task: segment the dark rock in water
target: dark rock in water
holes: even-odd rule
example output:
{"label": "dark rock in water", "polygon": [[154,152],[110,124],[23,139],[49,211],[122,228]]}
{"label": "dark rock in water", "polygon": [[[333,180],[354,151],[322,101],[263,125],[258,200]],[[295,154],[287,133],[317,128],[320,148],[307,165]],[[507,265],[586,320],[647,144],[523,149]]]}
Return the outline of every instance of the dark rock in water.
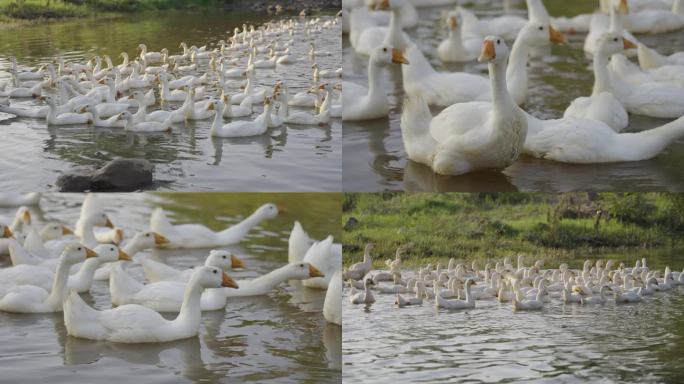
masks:
{"label": "dark rock in water", "polygon": [[116,192],[131,192],[151,185],[153,181],[153,166],[149,161],[142,159],[129,159],[119,158],[111,161],[100,169],[94,171],[63,175],[59,177],[56,183],[61,192],[107,191]]}
{"label": "dark rock in water", "polygon": [[344,226],[344,230],[349,231],[350,231],[357,227],[358,223],[359,223],[357,219],[354,217],[350,217]]}

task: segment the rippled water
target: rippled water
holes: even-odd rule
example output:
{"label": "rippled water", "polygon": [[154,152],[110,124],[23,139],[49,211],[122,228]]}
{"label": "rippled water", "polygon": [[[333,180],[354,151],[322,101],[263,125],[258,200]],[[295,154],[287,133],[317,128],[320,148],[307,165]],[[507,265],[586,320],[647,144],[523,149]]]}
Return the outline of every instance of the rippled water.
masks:
{"label": "rippled water", "polygon": [[[129,345],[80,339],[67,336],[62,314],[32,315],[0,313],[0,382],[37,382],[48,378],[53,383],[93,382],[102,383],[118,383],[123,376],[136,377],[137,382],[152,383],[187,382],[257,382],[269,379],[284,383],[315,382],[339,383],[341,374],[341,327],[327,324],[321,313],[325,292],[292,285],[266,296],[230,300],[225,311],[203,312],[199,337],[169,343]],[[116,225],[130,231],[147,229],[149,213],[159,203],[179,222],[200,222],[217,229],[238,221],[262,203],[270,201],[283,205],[289,212],[254,229],[244,242],[228,248],[244,259],[247,269],[230,273],[236,278],[253,278],[287,263],[287,239],[294,220],[300,220],[305,229],[318,238],[332,234],[339,238],[339,215],[331,214],[332,207],[339,207],[340,201],[338,195],[260,194],[256,195],[178,194],[158,195],[125,194],[103,196],[110,217]],[[44,198],[40,210],[32,208],[34,215],[40,222],[57,220],[72,224],[79,215],[81,195],[55,194]],[[209,250],[192,249],[188,250],[143,251],[176,267],[188,267],[202,264]],[[110,308],[108,283],[96,280],[89,294],[81,296],[98,309]],[[129,269],[135,277],[142,278],[142,268],[138,265]],[[0,267],[9,266],[9,256],[0,256]],[[1,209],[0,216],[13,215],[13,210]]]}
{"label": "rippled water", "polygon": [[[3,139],[0,143],[0,173],[7,177],[0,180],[0,189],[16,191],[54,190],[57,177],[75,167],[90,166],[101,167],[114,157],[143,157],[155,164],[155,184],[152,188],[157,190],[202,191],[339,191],[341,187],[341,124],[338,118],[325,127],[285,125],[259,137],[236,139],[212,138],[208,133],[213,120],[190,122],[187,127],[175,123],[171,134],[135,134],[116,129],[76,126],[46,127],[45,121],[33,119],[13,119],[0,123]],[[119,53],[125,51],[135,58],[137,45],[144,42],[150,50],[157,51],[164,47],[175,53],[181,41],[200,46],[207,44],[212,48],[219,40],[227,38],[226,32],[245,23],[261,24],[266,21],[264,14],[213,12],[174,12],[146,13],[111,19],[90,18],[74,21],[26,26],[3,32],[0,36],[0,81],[7,76],[8,56],[15,55],[21,64],[33,65],[52,60],[59,55],[69,61],[84,62],[94,55],[109,54],[116,64],[120,63]],[[295,35],[296,44],[291,48],[291,54],[304,59],[298,64],[257,70],[257,81],[260,86],[271,87],[279,80],[285,80],[293,93],[310,88],[311,70],[308,55],[308,40],[300,30]],[[333,52],[333,56],[316,58],[321,68],[335,70],[341,66],[340,28],[324,30],[314,38],[318,50]],[[255,105],[253,118],[261,113],[262,107]],[[237,93],[239,83],[230,88]],[[30,104],[34,101],[20,101]]]}
{"label": "rippled water", "polygon": [[376,302],[369,307],[349,304],[347,291],[343,300],[343,380],[348,381],[365,381],[377,383],[408,382],[454,382],[465,383],[524,382],[557,383],[680,382],[684,372],[684,290],[681,286],[669,293],[657,293],[640,303],[616,306],[611,300],[604,306],[565,305],[555,298],[541,311],[512,311],[511,303],[500,303],[495,300],[478,300],[475,309],[463,311],[437,310],[432,302],[425,301],[422,306],[398,308],[394,305],[394,295],[375,294]]}
{"label": "rippled water", "polygon": [[[684,160],[684,140],[680,139],[655,159],[642,162],[595,165],[567,165],[525,156],[502,173],[492,172],[476,173],[453,177],[435,175],[429,167],[409,161],[403,147],[400,125],[403,94],[400,72],[397,68],[385,72],[386,86],[389,93],[391,110],[389,119],[344,123],[343,185],[345,191],[370,191],[393,190],[422,191],[584,191],[588,190],[611,191],[684,191],[684,170],[679,166]],[[593,79],[590,60],[583,51],[584,34],[569,35],[569,46],[557,46],[545,51],[533,52],[528,69],[529,79],[528,99],[523,108],[537,117],[546,118],[560,118],[572,99],[591,94]],[[443,39],[443,31],[437,30],[431,18],[444,8],[419,9],[422,23],[418,28],[405,31],[417,44],[435,46]],[[343,40],[343,55],[345,80],[362,84],[366,84],[367,60],[355,54],[346,36]],[[684,50],[684,31],[665,34],[637,36],[643,43],[667,54]],[[588,11],[599,4],[594,0],[548,0],[544,2],[553,16],[575,14]],[[630,115],[630,125],[625,131],[636,132],[666,124],[666,120]],[[469,6],[476,5],[476,15],[502,15],[502,1],[460,2]],[[487,74],[486,66],[473,64],[440,67],[439,63],[433,63],[436,69]],[[525,15],[524,1],[513,2],[512,13]],[[433,109],[434,116],[440,109]]]}

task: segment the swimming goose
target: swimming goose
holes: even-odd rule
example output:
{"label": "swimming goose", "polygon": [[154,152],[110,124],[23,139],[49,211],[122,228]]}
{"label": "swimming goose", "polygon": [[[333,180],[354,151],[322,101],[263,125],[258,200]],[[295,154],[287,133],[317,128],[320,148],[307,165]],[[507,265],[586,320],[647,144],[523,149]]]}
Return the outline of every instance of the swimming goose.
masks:
{"label": "swimming goose", "polygon": [[30,285],[21,285],[11,288],[7,293],[0,301],[0,310],[5,312],[26,313],[37,313],[58,312],[62,311],[62,305],[67,293],[67,284],[69,276],[69,270],[71,266],[88,258],[98,256],[94,251],[80,244],[73,243],[66,246],[59,259],[59,266],[54,276],[51,293],[42,288]]}
{"label": "swimming goose", "polygon": [[50,96],[41,97],[41,100],[45,101],[50,108],[46,116],[46,121],[48,125],[62,125],[85,124],[92,124],[93,120],[93,117],[91,113],[59,113],[54,99]]}
{"label": "swimming goose", "polygon": [[364,283],[364,291],[352,294],[350,293],[349,299],[352,304],[370,304],[375,302],[375,299],[370,289],[371,286],[376,285],[371,278],[367,278]]}
{"label": "swimming goose", "polygon": [[223,118],[225,105],[223,101],[214,101],[210,102],[207,108],[216,111],[215,118],[210,131],[210,135],[214,137],[222,137],[227,138],[257,136],[264,134],[267,130],[271,121],[272,105],[270,98],[266,98],[264,102],[264,111],[256,118],[252,121],[234,121],[227,124],[223,125]]}
{"label": "swimming goose", "polygon": [[[536,295],[534,299],[523,298],[516,294],[513,298],[513,306],[514,310],[541,310],[543,307],[544,300],[543,298],[546,292],[545,287],[545,283],[542,282],[536,292]],[[520,292],[520,290],[517,291]]]}
{"label": "swimming goose", "polygon": [[288,262],[293,263],[298,262],[303,260],[307,252],[314,243],[314,241],[303,228],[301,224],[296,220],[288,240]]}
{"label": "swimming goose", "polygon": [[630,41],[638,43],[638,40],[624,28],[625,19],[629,12],[628,4],[627,0],[608,0],[611,2],[609,10],[610,16],[608,17],[600,13],[595,13],[591,22],[590,31],[586,37],[584,45],[584,51],[592,55],[596,50],[599,39],[606,33],[612,33],[621,36]]}
{"label": "swimming goose", "polygon": [[[149,282],[168,281],[188,282],[193,272],[193,268],[180,270],[158,261],[153,260],[149,258],[144,258],[141,262],[145,276]],[[218,268],[225,272],[229,271],[236,268],[244,268],[244,263],[241,259],[227,251],[219,250],[211,250],[204,263],[205,266]]]}
{"label": "swimming goose", "polygon": [[357,53],[369,56],[380,46],[386,46],[395,48],[402,51],[410,44],[411,40],[402,30],[402,25],[401,21],[403,8],[406,4],[408,0],[370,0],[369,5],[373,10],[380,11],[390,11],[390,15],[389,26],[371,26],[366,28],[359,34],[357,39],[352,39],[352,46]]}
{"label": "swimming goose", "polygon": [[506,64],[509,53],[505,42],[499,37],[486,37],[479,62],[488,62],[493,98],[493,102],[473,102],[454,104],[433,118],[426,102],[420,96],[410,97],[405,104],[401,122],[402,135],[407,154],[411,160],[428,165],[438,174],[449,175],[458,175],[481,169],[503,169],[515,162],[522,151],[527,131],[527,119],[509,94],[506,79]]}
{"label": "swimming goose", "polygon": [[665,56],[650,48],[643,44],[638,44],[637,53],[638,51],[638,59],[640,67],[645,70],[652,69],[667,65],[684,65],[684,52],[678,52],[669,56]]}
{"label": "swimming goose", "polygon": [[649,9],[630,14],[626,22],[629,31],[633,33],[646,33],[655,34],[668,32],[678,30],[684,28],[684,0],[674,0],[673,6],[670,10],[656,9]]}
{"label": "swimming goose", "polygon": [[240,222],[222,231],[216,232],[200,224],[188,224],[174,225],[170,222],[162,208],[155,209],[150,219],[150,228],[165,237],[170,242],[165,247],[176,248],[202,248],[219,247],[239,243],[247,234],[251,229],[266,220],[274,218],[284,210],[278,207],[274,204],[269,203],[261,206],[251,215]]}
{"label": "swimming goose", "polygon": [[368,65],[368,88],[349,82],[343,82],[343,108],[342,121],[348,121],[369,120],[387,117],[389,110],[389,103],[382,86],[381,73],[383,66],[390,64],[409,64],[408,60],[404,57],[401,51],[395,48],[391,48],[386,46],[382,46],[375,49],[370,57]]}
{"label": "swimming goose", "polygon": [[164,55],[160,52],[148,52],[147,47],[145,44],[139,44],[138,48],[141,52],[140,54],[140,58],[144,61],[148,63],[153,63],[162,62],[163,56]]}
{"label": "swimming goose", "polygon": [[170,114],[166,120],[162,123],[154,121],[145,121],[136,123],[132,114],[126,111],[120,114],[118,118],[124,121],[124,128],[126,131],[138,133],[168,132],[172,131],[171,125],[173,120]]}
{"label": "swimming goose", "polygon": [[605,292],[608,291],[613,291],[611,290],[613,289],[606,285],[605,285],[600,288],[599,295],[598,297],[594,296],[587,297],[583,296],[581,299],[581,304],[584,305],[600,305],[605,304],[607,300],[606,301]]}
{"label": "swimming goose", "polygon": [[36,192],[21,194],[8,192],[0,193],[0,207],[6,208],[10,207],[29,206],[37,206],[42,198],[42,193]]}
{"label": "swimming goose", "polygon": [[460,299],[450,300],[444,299],[438,290],[438,285],[434,285],[435,301],[435,305],[437,308],[456,309],[470,309],[475,308],[476,305],[474,296],[471,293],[471,286],[478,284],[472,279],[467,279],[464,284],[465,296],[465,300],[458,300]]}
{"label": "swimming goose", "polygon": [[109,310],[99,311],[92,308],[82,300],[78,294],[74,292],[70,293],[65,303],[64,314],[67,333],[72,336],[96,340],[106,340],[116,342],[132,343],[153,342],[166,342],[196,336],[199,330],[201,315],[200,299],[203,292],[206,288],[228,287],[237,288],[238,284],[228,275],[217,268],[209,267],[200,267],[193,274],[185,289],[179,315],[173,320],[167,320],[154,310],[133,304],[120,306]]}
{"label": "swimming goose", "polygon": [[[169,243],[168,239],[158,233],[147,231],[149,232],[138,232],[129,240],[123,245],[122,250],[132,258],[133,258],[141,251],[156,247],[161,247]],[[94,279],[100,281],[105,281],[109,279],[110,273],[113,266],[118,263],[106,262],[95,272]]]}
{"label": "swimming goose", "polygon": [[482,37],[475,33],[474,26],[463,25],[470,20],[462,16],[462,9],[455,12],[450,12],[447,16],[448,38],[440,43],[437,50],[439,58],[444,62],[467,62],[476,60],[480,52]]}
{"label": "swimming goose", "polygon": [[358,280],[362,279],[365,275],[369,273],[372,268],[372,262],[370,253],[374,247],[373,243],[368,243],[365,247],[364,251],[363,260],[362,262],[356,263],[349,267],[346,273],[346,278],[350,278],[354,280]]}
{"label": "swimming goose", "polygon": [[303,280],[302,285],[306,287],[318,289],[327,289],[330,280],[336,271],[341,269],[342,261],[342,253],[341,244],[333,244],[333,237],[329,236],[320,242],[315,242],[306,252],[303,261],[315,266],[324,276]]}

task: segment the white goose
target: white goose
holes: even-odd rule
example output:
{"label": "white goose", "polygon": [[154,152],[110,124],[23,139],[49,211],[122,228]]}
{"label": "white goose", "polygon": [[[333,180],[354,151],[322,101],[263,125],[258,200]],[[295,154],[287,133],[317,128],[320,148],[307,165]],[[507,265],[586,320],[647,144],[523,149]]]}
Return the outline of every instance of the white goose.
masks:
{"label": "white goose", "polygon": [[67,293],[67,285],[70,267],[75,264],[82,261],[87,258],[95,257],[98,255],[93,251],[80,244],[74,243],[65,247],[60,259],[59,266],[53,280],[51,293],[42,288],[30,285],[22,285],[14,287],[0,300],[0,311],[20,313],[37,313],[58,312],[62,311],[62,305]]}
{"label": "white goose", "polygon": [[436,283],[434,287],[435,299],[435,306],[439,308],[454,309],[471,309],[476,307],[475,299],[471,292],[471,286],[478,284],[472,279],[467,279],[464,284],[465,296],[465,300],[453,299],[455,300],[448,300],[444,299],[438,290],[440,288]]}
{"label": "white goose", "polygon": [[42,193],[36,192],[21,194],[6,192],[0,194],[0,207],[6,208],[7,207],[32,206],[38,205],[42,197]]}
{"label": "white goose", "polygon": [[46,116],[46,121],[48,125],[63,125],[86,124],[91,124],[93,121],[93,117],[91,113],[60,113],[55,103],[55,100],[50,96],[40,98],[47,103],[50,109]]}
{"label": "white goose", "polygon": [[189,224],[173,225],[166,216],[165,212],[161,208],[157,208],[153,213],[150,219],[150,228],[155,232],[160,234],[170,242],[166,247],[177,248],[203,248],[218,247],[238,243],[244,238],[251,229],[266,220],[275,218],[283,209],[269,203],[261,206],[251,215],[239,223],[232,226],[222,231],[216,232],[200,224]]}
{"label": "white goose", "polygon": [[[184,270],[180,270],[158,261],[153,260],[149,258],[144,258],[141,262],[145,276],[149,282],[168,281],[188,282],[193,272],[192,268]],[[213,267],[218,268],[225,272],[229,271],[236,268],[244,268],[244,263],[241,259],[227,251],[219,250],[211,250],[205,261],[204,266]]]}
{"label": "white goose", "polygon": [[331,278],[326,294],[323,309],[323,313],[324,317],[328,322],[342,326],[342,302],[341,304],[342,296],[342,273],[339,269]]}
{"label": "white goose", "polygon": [[637,50],[639,63],[642,69],[646,70],[648,69],[652,69],[667,65],[684,65],[684,52],[678,52],[669,56],[665,56],[650,48],[643,44],[638,44]]}
{"label": "white goose", "polygon": [[363,261],[358,263],[354,264],[347,269],[345,279],[361,280],[363,277],[371,271],[372,267],[372,259],[370,253],[374,247],[374,246],[371,242],[365,246],[363,257]]}
{"label": "white goose", "polygon": [[314,240],[304,230],[301,224],[296,220],[288,240],[288,263],[294,263],[302,261],[306,255],[307,252],[313,244]]}
{"label": "white goose", "polygon": [[156,342],[166,342],[196,336],[199,330],[201,315],[200,299],[203,291],[207,288],[228,287],[237,288],[238,286],[231,277],[217,268],[207,267],[200,267],[195,271],[185,289],[179,315],[173,320],[167,320],[154,310],[133,304],[102,311],[95,310],[83,301],[77,293],[73,292],[69,295],[65,303],[64,314],[66,328],[69,335],[87,339],[129,343]]}
{"label": "white goose", "polygon": [[433,118],[426,102],[419,97],[410,97],[405,104],[401,125],[403,141],[408,155],[411,160],[428,165],[438,174],[451,175],[458,175],[481,169],[503,169],[515,162],[522,151],[527,131],[527,120],[524,113],[513,100],[508,91],[506,80],[506,64],[509,53],[506,44],[501,37],[486,37],[479,61],[489,63],[493,102],[474,102],[454,104]]}
{"label": "white goose", "polygon": [[252,121],[233,121],[223,126],[223,118],[225,106],[224,101],[211,101],[207,108],[216,111],[215,118],[210,131],[210,135],[214,137],[222,137],[226,138],[241,137],[246,137],[263,135],[267,130],[271,121],[272,105],[270,98],[266,98],[264,102],[264,111],[256,118]]}
{"label": "white goose", "polygon": [[467,62],[476,60],[480,52],[482,37],[474,31],[472,27],[463,24],[470,20],[466,17],[464,21],[463,12],[460,10],[455,12],[450,12],[447,17],[448,38],[440,43],[437,50],[439,58],[444,62]]}
{"label": "white goose", "polygon": [[344,81],[342,86],[343,90],[343,106],[342,121],[348,121],[371,120],[386,117],[389,112],[389,103],[385,91],[383,90],[381,76],[382,67],[388,64],[410,64],[399,49],[383,46],[375,49],[370,57],[368,65],[368,88],[349,82]]}
{"label": "white goose", "polygon": [[376,285],[371,278],[367,278],[364,282],[364,290],[361,292],[357,292],[350,295],[349,299],[351,304],[370,304],[375,302],[375,299],[370,289],[371,286]]}

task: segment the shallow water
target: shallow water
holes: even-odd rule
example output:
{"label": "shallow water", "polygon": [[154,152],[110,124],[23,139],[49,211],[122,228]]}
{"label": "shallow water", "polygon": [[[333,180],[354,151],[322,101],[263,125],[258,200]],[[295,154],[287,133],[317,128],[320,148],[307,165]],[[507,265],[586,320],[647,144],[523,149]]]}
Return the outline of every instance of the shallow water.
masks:
{"label": "shallow water", "polygon": [[[477,300],[475,309],[464,311],[437,310],[432,302],[424,301],[422,306],[398,308],[394,305],[395,296],[375,293],[376,302],[368,307],[350,304],[345,290],[343,301],[343,380],[348,381],[367,381],[377,383],[408,382],[466,382],[479,383],[512,382],[568,383],[589,382],[613,383],[624,382],[679,382],[684,374],[684,355],[681,350],[684,339],[684,290],[681,286],[669,293],[657,293],[640,303],[616,306],[611,300],[604,306],[583,307],[576,304],[566,305],[556,298],[541,311],[513,311],[510,303],[500,303],[494,300]],[[684,266],[679,253],[664,256],[670,266],[678,269]]]}
{"label": "shallow water", "polygon": [[[92,382],[111,383],[119,382],[122,376],[135,376],[139,382],[152,383],[187,382],[255,382],[271,379],[281,382],[339,382],[341,374],[341,327],[327,324],[321,313],[325,292],[301,287],[295,284],[265,296],[232,300],[225,311],[204,312],[198,337],[169,343],[128,345],[108,342],[97,342],[67,336],[62,315],[25,315],[0,312],[0,374],[2,382],[37,381],[49,378],[52,383]],[[247,269],[230,273],[235,279],[255,277],[287,263],[287,240],[293,221],[298,219],[311,235],[320,238],[332,234],[339,238],[339,215],[330,212],[340,204],[339,196],[331,194],[306,195],[234,194],[169,194],[157,195],[125,194],[102,196],[113,223],[130,231],[147,229],[149,215],[155,206],[162,205],[179,222],[199,222],[217,229],[238,221],[259,205],[271,201],[284,206],[289,212],[254,229],[245,241],[229,248],[245,261]],[[44,198],[40,209],[32,208],[34,215],[40,222],[57,220],[72,224],[78,217],[82,195],[54,194]],[[153,251],[143,252],[177,267],[188,267],[202,264],[208,249]],[[107,282],[95,281],[91,293],[81,295],[99,310],[111,307]],[[130,268],[134,276],[142,278],[142,268],[138,265]],[[9,265],[9,256],[0,256],[0,267]],[[13,210],[1,209],[0,216],[13,215]]]}
{"label": "shallow water", "polygon": [[[341,187],[341,124],[338,118],[325,127],[285,125],[257,137],[237,139],[212,138],[208,133],[213,119],[174,125],[171,134],[127,134],[121,129],[97,128],[85,126],[63,126],[46,128],[45,121],[33,119],[14,119],[0,122],[3,139],[0,145],[0,172],[7,177],[0,181],[0,188],[19,192],[53,190],[56,177],[77,167],[101,167],[114,157],[143,157],[155,164],[155,190],[196,191],[339,191]],[[208,44],[211,49],[219,40],[227,38],[226,32],[245,23],[259,24],[268,21],[263,14],[214,12],[159,12],[109,19],[88,18],[83,20],[26,26],[0,33],[0,81],[7,76],[8,56],[17,55],[20,64],[33,65],[50,61],[59,56],[66,60],[84,62],[94,55],[110,54],[116,65],[120,63],[119,53],[125,51],[133,58],[140,52],[135,49],[142,41],[154,52],[166,46],[174,55],[181,41],[200,46]],[[311,70],[308,55],[308,39],[300,30],[295,35],[296,44],[291,48],[291,54],[304,59],[297,64],[257,70],[257,81],[260,86],[271,87],[279,80],[285,80],[293,93],[310,88]],[[321,68],[335,70],[340,67],[340,28],[324,29],[315,39],[318,51],[331,51],[333,56],[316,58]],[[262,107],[255,105],[252,119],[262,112]],[[177,108],[181,103],[172,103],[163,108]],[[237,94],[239,83],[230,88]],[[20,103],[33,104],[34,102],[19,99]]]}
{"label": "shallow water", "polygon": [[[473,173],[456,177],[437,176],[430,168],[408,160],[403,147],[400,125],[403,94],[400,71],[395,68],[384,75],[392,109],[389,118],[362,122],[344,122],[343,186],[345,191],[359,191],[366,192],[388,190],[427,191],[541,191],[554,192],[595,190],[600,191],[684,191],[684,171],[679,165],[684,159],[684,140],[679,140],[654,159],[642,162],[595,165],[568,165],[525,156],[502,173],[496,172]],[[569,46],[556,46],[545,51],[533,52],[528,69],[529,79],[528,99],[523,108],[539,118],[560,118],[572,99],[591,94],[593,79],[590,60],[582,50],[585,34],[569,35]],[[431,8],[420,11],[422,23],[417,29],[405,31],[421,46],[436,50],[444,32],[436,29],[437,22],[430,19],[445,8]],[[346,36],[343,40],[344,80],[366,85],[367,59],[355,54]],[[684,31],[665,34],[637,36],[643,43],[667,54],[684,50]],[[590,11],[599,2],[592,0],[580,0],[574,1],[548,0],[544,2],[553,16],[577,14]],[[666,120],[630,115],[630,125],[625,131],[636,132],[666,124]],[[476,15],[502,15],[502,2],[498,1],[460,2],[470,6],[477,4]],[[435,69],[487,74],[486,66],[475,64],[442,66],[433,61]],[[513,2],[512,13],[525,15],[524,2]],[[440,109],[433,109],[434,116]]]}

